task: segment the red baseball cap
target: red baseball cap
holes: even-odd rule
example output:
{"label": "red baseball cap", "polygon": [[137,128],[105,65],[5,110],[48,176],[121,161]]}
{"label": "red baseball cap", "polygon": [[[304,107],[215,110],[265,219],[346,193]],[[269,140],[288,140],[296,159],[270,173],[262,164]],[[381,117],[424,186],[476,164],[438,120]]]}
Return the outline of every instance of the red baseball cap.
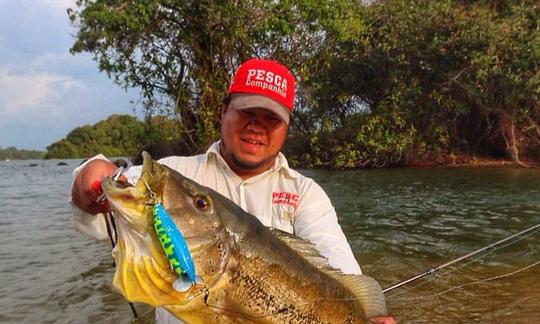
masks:
{"label": "red baseball cap", "polygon": [[270,110],[275,113],[288,123],[293,109],[294,101],[294,90],[295,82],[294,78],[286,67],[273,60],[259,59],[252,58],[241,64],[233,77],[229,88],[227,94],[231,96],[231,106],[236,109],[263,108]]}

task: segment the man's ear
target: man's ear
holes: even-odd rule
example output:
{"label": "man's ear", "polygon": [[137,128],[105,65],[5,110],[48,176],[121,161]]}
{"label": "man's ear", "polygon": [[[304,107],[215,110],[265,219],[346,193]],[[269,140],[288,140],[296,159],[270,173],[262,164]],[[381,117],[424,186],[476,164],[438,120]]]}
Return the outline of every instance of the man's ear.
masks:
{"label": "man's ear", "polygon": [[229,108],[230,107],[226,104],[222,104],[221,113],[220,124],[221,124],[224,117],[224,115],[225,115]]}

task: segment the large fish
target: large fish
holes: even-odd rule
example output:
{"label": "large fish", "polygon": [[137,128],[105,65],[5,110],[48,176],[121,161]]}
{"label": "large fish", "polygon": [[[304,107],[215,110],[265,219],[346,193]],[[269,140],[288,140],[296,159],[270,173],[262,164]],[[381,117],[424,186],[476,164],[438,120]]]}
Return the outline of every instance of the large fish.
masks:
{"label": "large fish", "polygon": [[[374,279],[361,275],[345,275],[329,266],[326,259],[320,256],[312,244],[283,232],[267,228],[255,217],[245,212],[232,202],[213,190],[198,184],[175,171],[152,160],[148,153],[143,153],[144,160],[141,176],[133,188],[106,178],[101,185],[117,220],[118,242],[113,252],[116,264],[113,284],[128,301],[145,303],[155,307],[164,307],[178,318],[188,323],[367,323],[369,317],[386,314],[385,298],[379,285]],[[182,289],[177,289],[174,283],[185,279],[179,271],[174,271],[154,229],[153,212],[157,203],[161,204],[183,236],[198,279]]]}

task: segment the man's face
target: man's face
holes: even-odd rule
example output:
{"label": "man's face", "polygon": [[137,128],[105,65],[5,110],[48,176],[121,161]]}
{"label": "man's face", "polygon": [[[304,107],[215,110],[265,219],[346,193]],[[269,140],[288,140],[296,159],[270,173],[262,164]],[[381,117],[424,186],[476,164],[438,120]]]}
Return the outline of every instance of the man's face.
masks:
{"label": "man's face", "polygon": [[271,111],[263,108],[254,108],[238,110],[229,105],[223,108],[221,122],[221,137],[222,141],[221,154],[234,172],[244,179],[254,176],[267,170],[273,166],[275,158],[282,147],[286,138],[288,126],[284,121]]}

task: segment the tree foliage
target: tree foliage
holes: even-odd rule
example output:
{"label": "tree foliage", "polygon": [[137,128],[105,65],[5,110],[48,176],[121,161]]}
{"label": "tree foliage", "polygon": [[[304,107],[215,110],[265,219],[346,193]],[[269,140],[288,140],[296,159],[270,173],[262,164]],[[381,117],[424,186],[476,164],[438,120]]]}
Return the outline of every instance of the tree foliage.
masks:
{"label": "tree foliage", "polygon": [[[409,144],[410,154],[418,156],[425,152],[452,150],[510,157],[519,162],[520,148],[531,150],[538,146],[540,75],[538,65],[540,61],[539,9],[533,1],[465,1],[390,0],[372,2],[361,15],[369,28],[339,45],[340,56],[335,59],[321,78],[324,84],[322,95],[336,101],[355,99],[378,127],[371,132],[376,139],[385,133]],[[357,138],[358,147],[369,143],[369,136]],[[378,139],[379,144],[393,143],[393,140]],[[361,134],[365,126],[358,125],[355,131]],[[383,117],[387,122],[375,122]],[[343,145],[352,144],[349,138]]]}
{"label": "tree foliage", "polygon": [[79,27],[72,53],[91,52],[101,69],[123,87],[140,87],[145,109],[149,116],[157,113],[176,120],[177,124],[164,135],[162,128],[146,128],[168,142],[180,139],[190,147],[201,149],[218,137],[221,98],[225,92],[231,75],[240,62],[252,56],[273,58],[289,66],[298,79],[295,121],[288,150],[296,162],[329,167],[390,166],[406,164],[429,153],[456,151],[512,158],[519,162],[521,154],[532,155],[540,152],[540,75],[538,64],[540,58],[539,7],[535,1],[447,0],[311,1],[273,1],[251,0],[246,1],[112,0],[78,0],[76,8],[68,11],[71,21]]}
{"label": "tree foliage", "polygon": [[218,137],[221,100],[227,89],[231,75],[240,62],[252,56],[271,57],[287,65],[300,76],[315,71],[312,63],[318,61],[313,56],[322,45],[327,24],[331,25],[340,20],[355,1],[266,1],[262,0],[242,1],[190,1],[168,0],[138,1],[126,0],[78,0],[78,8],[68,10],[69,18],[79,29],[71,53],[92,52],[100,70],[105,72],[123,87],[140,87],[146,110],[166,114],[177,119],[180,131],[179,137],[193,146],[202,147],[207,145]]}
{"label": "tree foliage", "polygon": [[69,133],[66,138],[54,143],[47,147],[47,151],[46,158],[75,158],[90,157],[100,153],[110,157],[129,156],[133,156],[141,145],[141,137],[144,124],[133,116],[123,115],[113,115],[103,121],[101,121],[92,126],[88,125],[76,128]]}
{"label": "tree foliage", "polygon": [[42,159],[45,153],[41,151],[32,150],[20,149],[14,147],[0,148],[0,160],[17,160],[38,159]]}

